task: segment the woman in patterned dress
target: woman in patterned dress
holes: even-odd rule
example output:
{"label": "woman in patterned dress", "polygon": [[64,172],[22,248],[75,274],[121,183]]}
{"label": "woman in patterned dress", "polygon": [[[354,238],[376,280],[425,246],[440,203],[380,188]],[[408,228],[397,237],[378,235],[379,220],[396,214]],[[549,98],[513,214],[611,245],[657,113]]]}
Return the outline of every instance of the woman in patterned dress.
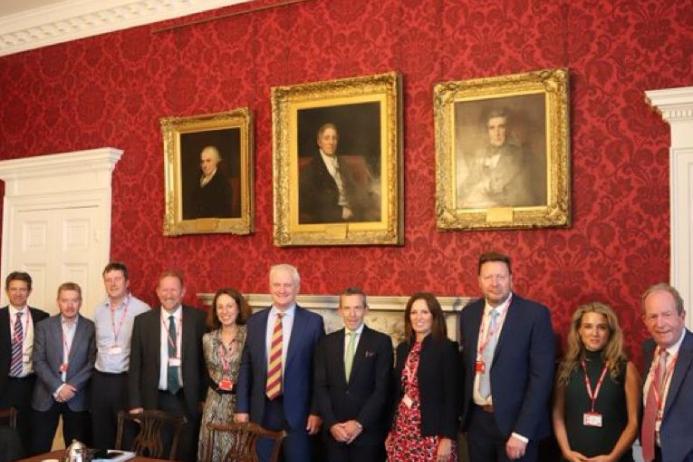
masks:
{"label": "woman in patterned dress", "polygon": [[221,461],[230,446],[230,437],[227,433],[217,436],[214,448],[208,448],[208,422],[223,424],[233,422],[236,397],[235,392],[235,385],[238,375],[242,352],[246,337],[246,328],[245,323],[252,312],[242,295],[235,289],[225,288],[216,292],[208,316],[208,324],[212,331],[204,335],[203,340],[204,355],[210,378],[210,385],[204,407],[199,439],[198,460],[204,460],[208,450],[212,451],[211,461]]}
{"label": "woman in patterned dress", "polygon": [[458,396],[459,384],[458,369],[459,359],[457,345],[448,339],[446,326],[441,306],[432,293],[417,293],[410,298],[405,308],[405,340],[397,347],[395,374],[398,402],[394,422],[386,441],[388,462],[453,462],[457,460],[456,440],[458,428],[459,400]]}

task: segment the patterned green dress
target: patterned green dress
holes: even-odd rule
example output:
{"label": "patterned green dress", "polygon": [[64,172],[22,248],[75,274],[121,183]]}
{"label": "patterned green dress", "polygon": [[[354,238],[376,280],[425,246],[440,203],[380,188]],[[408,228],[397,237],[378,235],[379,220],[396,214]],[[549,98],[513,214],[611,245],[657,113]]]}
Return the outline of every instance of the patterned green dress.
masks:
{"label": "patterned green dress", "polygon": [[[224,379],[229,379],[235,384],[238,378],[241,357],[246,337],[246,326],[240,324],[237,331],[236,338],[227,349],[221,340],[221,331],[217,330],[203,335],[203,351],[210,378],[212,382],[208,390],[203,412],[200,432],[198,452],[198,460],[202,460],[207,451],[208,437],[209,433],[206,426],[209,422],[222,424],[232,422],[235,408],[236,395],[231,393],[221,393],[214,389]],[[229,435],[225,434],[216,439],[212,460],[217,461],[221,460],[228,450],[231,442]]]}

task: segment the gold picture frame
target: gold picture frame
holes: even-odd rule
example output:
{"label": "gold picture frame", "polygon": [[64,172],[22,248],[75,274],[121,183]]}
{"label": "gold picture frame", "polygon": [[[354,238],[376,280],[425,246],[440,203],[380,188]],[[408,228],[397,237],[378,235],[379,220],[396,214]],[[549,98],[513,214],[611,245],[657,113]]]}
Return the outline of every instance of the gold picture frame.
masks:
{"label": "gold picture frame", "polygon": [[273,237],[276,246],[328,245],[401,245],[403,241],[401,122],[401,76],[395,72],[272,88],[274,220]]}
{"label": "gold picture frame", "polygon": [[552,69],[503,76],[441,83],[434,87],[434,104],[436,159],[436,211],[437,227],[444,230],[463,229],[565,227],[570,225],[569,83],[567,69]]}
{"label": "gold picture frame", "polygon": [[252,116],[247,106],[225,112],[187,117],[167,117],[160,120],[164,147],[165,195],[164,236],[174,236],[186,234],[229,233],[243,235],[253,232],[254,217],[252,134]]}

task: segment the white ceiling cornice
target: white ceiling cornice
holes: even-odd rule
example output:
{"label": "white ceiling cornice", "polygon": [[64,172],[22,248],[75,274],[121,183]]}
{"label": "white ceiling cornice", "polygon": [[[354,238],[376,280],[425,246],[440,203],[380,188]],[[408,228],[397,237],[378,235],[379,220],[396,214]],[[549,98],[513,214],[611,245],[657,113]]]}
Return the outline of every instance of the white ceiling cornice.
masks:
{"label": "white ceiling cornice", "polygon": [[247,2],[249,0],[65,0],[60,2],[39,7],[0,17],[0,56],[8,55],[55,44],[88,37],[193,14],[226,6]]}

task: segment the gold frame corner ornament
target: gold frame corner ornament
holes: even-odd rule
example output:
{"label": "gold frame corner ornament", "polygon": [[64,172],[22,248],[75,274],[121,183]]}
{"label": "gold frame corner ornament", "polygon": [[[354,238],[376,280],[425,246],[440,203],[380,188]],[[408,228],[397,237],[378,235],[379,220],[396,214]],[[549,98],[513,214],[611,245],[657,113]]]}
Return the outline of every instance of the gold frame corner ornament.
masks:
{"label": "gold frame corner ornament", "polygon": [[[546,227],[569,227],[571,220],[570,183],[569,86],[569,70],[560,68],[541,70],[518,74],[439,83],[434,86],[433,104],[434,108],[434,127],[436,151],[436,226],[441,230],[516,229]],[[457,137],[463,132],[457,125],[456,115],[468,108],[477,108],[502,105],[504,100],[528,95],[543,95],[544,109],[544,132],[546,163],[546,200],[524,205],[502,204],[485,205],[482,200],[479,207],[458,205],[458,185],[457,179],[459,150]],[[479,179],[471,178],[470,183]]]}
{"label": "gold frame corner ornament", "polygon": [[[164,159],[164,184],[165,206],[163,228],[163,236],[176,236],[190,234],[230,233],[244,236],[254,231],[254,200],[253,118],[248,106],[224,112],[184,117],[166,117],[159,120],[163,137]],[[240,142],[238,147],[240,159],[239,185],[240,217],[216,217],[187,219],[183,218],[182,175],[183,164],[182,159],[181,135],[216,131],[227,129],[238,129]]]}
{"label": "gold frame corner ornament", "polygon": [[[401,75],[395,72],[381,74],[277,87],[271,89],[273,148],[273,241],[276,246],[339,245],[403,245],[403,224],[402,131]],[[341,108],[360,103],[377,105],[380,131],[375,133],[379,139],[379,219],[358,221],[315,223],[302,223],[299,219],[299,132],[298,127],[299,111],[305,110]]]}

